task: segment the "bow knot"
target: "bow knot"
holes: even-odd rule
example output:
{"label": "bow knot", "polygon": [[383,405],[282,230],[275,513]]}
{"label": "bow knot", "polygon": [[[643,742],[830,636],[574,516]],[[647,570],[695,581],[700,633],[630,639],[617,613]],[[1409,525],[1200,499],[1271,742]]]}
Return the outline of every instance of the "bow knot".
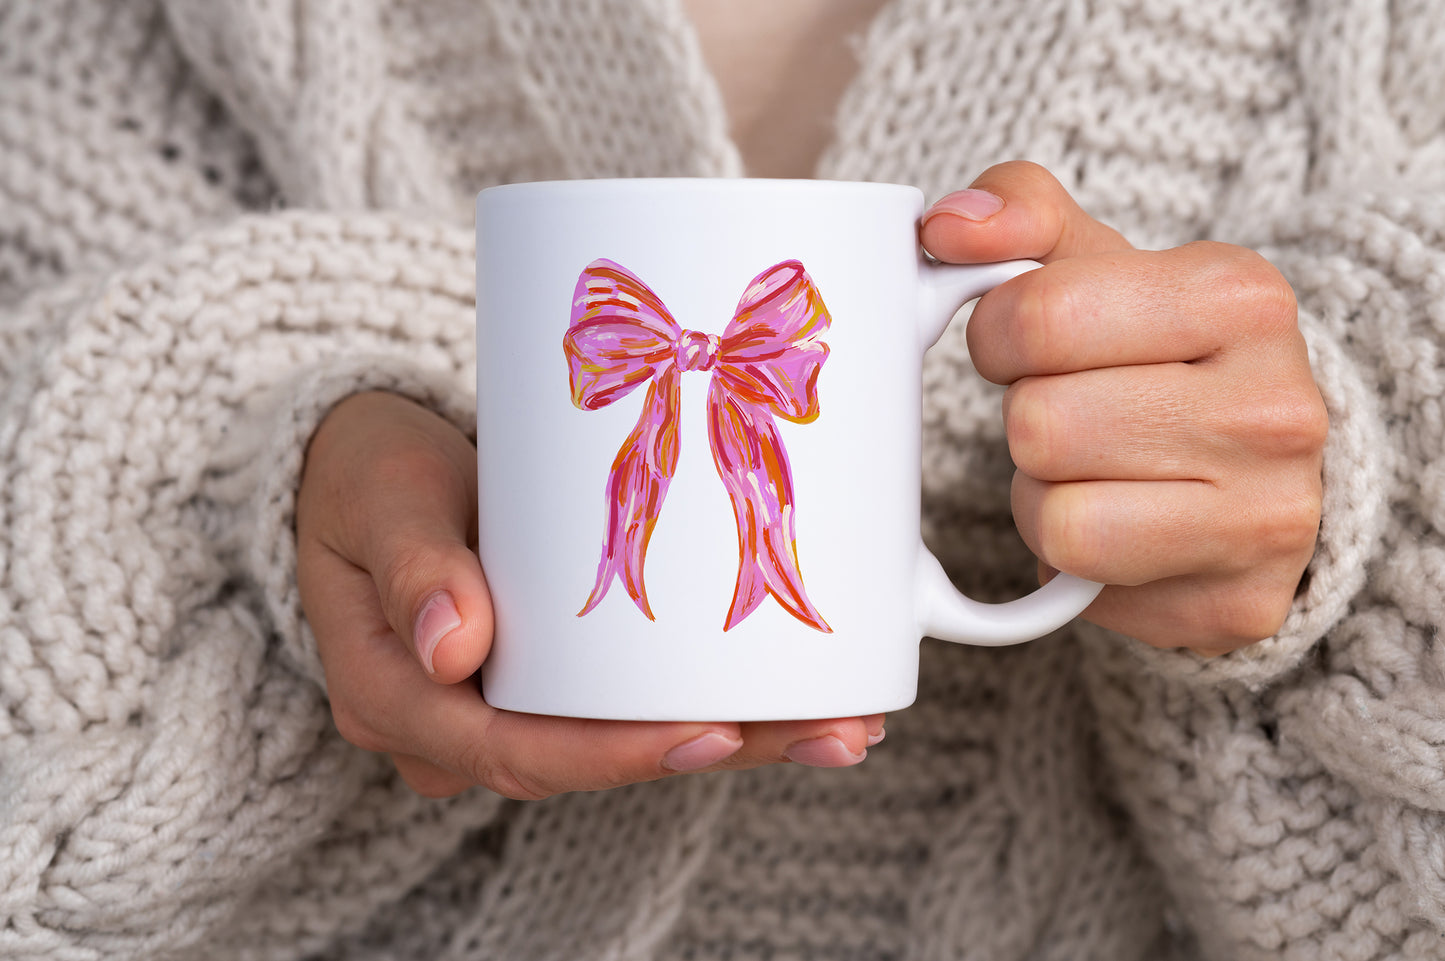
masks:
{"label": "bow knot", "polygon": [[819,293],[799,261],[784,261],[757,275],[746,288],[729,324],[720,336],[681,328],[655,293],[623,266],[600,258],[583,269],[575,288],[570,324],[563,341],[574,405],[586,411],[608,406],[644,383],[649,385],[639,419],[613,461],[606,488],[607,522],[595,584],[580,617],[595,608],[615,577],[620,577],[633,601],[649,619],[653,617],[642,578],[646,549],[677,463],[680,374],[695,371],[710,372],[707,413],[708,433],[715,467],[730,496],[738,532],[739,571],[724,630],[734,627],[770,595],[798,619],[821,631],[832,631],[806,595],[797,561],[791,467],[773,415],[798,423],[809,423],[819,415],[816,381],[829,349],[821,338],[832,322]]}
{"label": "bow knot", "polygon": [[690,330],[684,330],[678,340],[675,348],[674,357],[680,371],[710,371],[716,366],[721,348],[721,338],[717,335],[712,335]]}

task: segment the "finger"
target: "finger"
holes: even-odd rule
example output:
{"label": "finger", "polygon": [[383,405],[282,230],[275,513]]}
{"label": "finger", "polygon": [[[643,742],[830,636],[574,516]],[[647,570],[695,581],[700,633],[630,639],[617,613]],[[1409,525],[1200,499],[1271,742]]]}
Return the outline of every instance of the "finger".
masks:
{"label": "finger", "polygon": [[501,793],[521,799],[538,798],[567,791],[603,789],[685,773],[715,769],[741,748],[744,742],[736,724],[716,723],[614,721],[533,715],[498,711],[472,751],[463,750],[458,764]]}
{"label": "finger", "polygon": [[1252,351],[1266,344],[1292,343],[1302,347],[1293,292],[1278,270],[1255,252],[1228,244],[1199,243],[1164,251],[1128,251],[1082,256],[1023,274],[981,297],[970,317],[966,333],[971,357],[982,377],[1006,385],[1024,376],[1063,373],[1101,367],[1201,361],[1229,351]]}
{"label": "finger", "polygon": [[1134,587],[1108,586],[1082,615],[1087,621],[1131,637],[1147,639],[1148,644],[1161,648],[1187,648],[1205,656],[1218,656],[1276,635],[1289,613],[1299,576],[1266,571],[1256,580],[1242,584],[1233,578],[1178,577]]}
{"label": "finger", "polygon": [[1202,481],[1095,481],[1047,483],[1016,472],[1011,493],[1015,521],[1022,538],[1038,558],[1052,568],[1111,585],[1135,586],[1183,575],[1235,576],[1279,565],[1293,569],[1296,583],[1318,531],[1319,486],[1301,482],[1294,472],[1281,471],[1254,479],[1257,489],[1241,491]]}
{"label": "finger", "polygon": [[346,415],[368,428],[339,436],[319,430],[308,456],[343,465],[332,487],[334,525],[317,538],[350,562],[371,573],[388,623],[428,673],[440,683],[454,683],[476,672],[489,650],[493,624],[490,596],[478,558],[470,546],[475,538],[475,450],[463,435],[439,416],[393,395],[375,394],[349,399]]}
{"label": "finger", "polygon": [[[1019,470],[1035,479],[1054,482],[1093,480],[1202,480],[1218,482],[1237,472],[1256,469],[1264,460],[1312,459],[1319,449],[1325,421],[1301,350],[1296,377],[1288,377],[1289,359],[1272,364],[1264,351],[1250,358],[1248,370],[1230,371],[1235,364],[1168,364],[1087,370],[1075,373],[1019,379],[1004,394],[1003,413],[1010,453]],[[1264,370],[1280,371],[1269,381],[1259,372]]]}
{"label": "finger", "polygon": [[[853,766],[865,760],[869,748],[884,740],[884,716],[880,714],[859,718],[744,723],[737,727],[736,735],[728,730],[732,725],[711,725],[665,752],[660,776],[672,773],[747,769],[786,761],[812,767],[832,768]],[[686,726],[625,722],[585,721],[584,736],[602,738],[604,744],[643,733],[640,729]],[[568,719],[501,714],[501,718],[546,725]],[[578,736],[577,732],[558,732],[570,739]],[[644,778],[632,776],[626,783]]]}
{"label": "finger", "polygon": [[1084,212],[1052,174],[1037,164],[1017,160],[989,168],[967,189],[944,197],[923,214],[920,232],[921,243],[935,257],[949,263],[984,263],[1023,258],[1049,262],[1084,254],[1131,249],[1119,232],[1097,221]]}
{"label": "finger", "polygon": [[687,723],[665,724],[601,721],[515,714],[492,709],[472,681],[442,686],[429,679],[393,633],[369,584],[368,575],[333,554],[312,567],[321,574],[309,582],[313,629],[323,652],[327,686],[337,727],[348,741],[364,749],[404,755],[399,768],[423,792],[449,793],[459,781],[443,777],[433,767],[510,797],[532,799],[575,790],[595,790],[716,766],[741,747],[742,737],[736,724]]}
{"label": "finger", "polygon": [[755,722],[742,725],[743,747],[721,766],[730,769],[748,768],[785,761],[812,767],[831,768],[854,766],[866,759],[868,748],[882,741],[884,722],[882,714],[863,717],[798,721]]}
{"label": "finger", "polygon": [[473,684],[440,685],[430,679],[387,621],[371,574],[317,541],[307,540],[298,543],[300,588],[325,671],[328,693],[337,727],[348,741],[367,750],[422,755],[435,763],[437,754],[422,750],[422,742],[413,732],[441,702],[448,702],[465,727],[486,723],[492,710],[477,695]]}
{"label": "finger", "polygon": [[475,523],[475,454],[471,449],[447,451],[435,436],[418,436],[414,447],[392,446],[368,479],[365,496],[368,511],[386,523],[370,522],[361,538],[362,565],[372,574],[388,623],[435,681],[454,683],[474,673],[488,654],[494,625],[490,595],[478,557],[471,548]]}

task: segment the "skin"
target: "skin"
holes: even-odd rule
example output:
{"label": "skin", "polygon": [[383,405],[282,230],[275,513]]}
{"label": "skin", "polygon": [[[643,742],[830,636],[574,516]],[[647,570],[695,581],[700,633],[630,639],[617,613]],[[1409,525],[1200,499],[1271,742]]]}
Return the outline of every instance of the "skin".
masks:
{"label": "skin", "polygon": [[[966,333],[979,374],[1007,387],[1003,415],[1014,462],[1013,511],[1022,537],[1040,559],[1041,577],[1059,569],[1110,584],[1083,616],[1151,644],[1219,654],[1268,637],[1281,626],[1314,548],[1320,516],[1322,451],[1328,418],[1311,374],[1291,288],[1265,259],[1241,247],[1203,242],[1165,251],[1135,251],[1117,232],[1086,215],[1045,169],[1025,162],[992,167],[967,191],[944,199],[923,218],[921,240],[934,257],[958,264],[1030,257],[1045,264],[980,298]],[[389,753],[405,781],[425,796],[447,796],[478,784],[512,798],[533,798],[674,776],[679,769],[717,770],[791,761],[829,767],[857,763],[883,734],[882,716],[781,723],[635,723],[529,716],[492,709],[472,680],[492,640],[492,604],[475,548],[475,448],[444,420],[399,397],[372,393],[349,398],[328,414],[309,446],[297,507],[299,587],[325,670],[333,714],[342,736],[363,749]],[[414,642],[417,621],[440,590],[453,598],[461,622],[435,646],[429,671]]]}
{"label": "skin", "polygon": [[696,30],[709,72],[717,82],[730,122],[730,134],[743,158],[749,177],[806,178],[813,176],[820,156],[834,135],[833,115],[858,63],[854,44],[884,4],[884,0],[704,0],[685,0],[684,7]]}

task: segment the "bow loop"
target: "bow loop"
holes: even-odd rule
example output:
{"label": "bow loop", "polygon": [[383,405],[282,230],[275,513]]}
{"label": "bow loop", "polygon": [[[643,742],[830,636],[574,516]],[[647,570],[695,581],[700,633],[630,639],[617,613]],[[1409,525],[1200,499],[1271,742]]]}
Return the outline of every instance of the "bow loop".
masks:
{"label": "bow loop", "polygon": [[790,421],[807,424],[818,417],[817,378],[830,349],[821,339],[831,322],[819,292],[799,260],[792,260],[777,264],[755,277],[742,295],[733,318],[722,335],[719,375],[732,391]]}
{"label": "bow loop", "polygon": [[671,361],[683,331],[660,300],[642,281],[624,267],[609,260],[599,258],[581,273],[574,291],[571,321],[564,339],[573,403],[581,409],[596,410],[615,402],[652,378],[664,363]]}

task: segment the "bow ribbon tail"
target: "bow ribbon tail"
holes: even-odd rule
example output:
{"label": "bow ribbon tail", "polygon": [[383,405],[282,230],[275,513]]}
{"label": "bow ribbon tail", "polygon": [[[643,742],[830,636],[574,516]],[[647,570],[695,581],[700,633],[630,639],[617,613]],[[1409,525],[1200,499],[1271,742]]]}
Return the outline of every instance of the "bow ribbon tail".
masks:
{"label": "bow ribbon tail", "polygon": [[769,593],[797,619],[826,634],[833,631],[807,596],[797,560],[791,468],[773,415],[764,407],[740,399],[715,376],[709,386],[708,427],[715,466],[731,499],[737,527],[740,564],[734,594],[724,627],[725,632],[746,618]]}
{"label": "bow ribbon tail", "polygon": [[606,530],[594,587],[579,617],[591,611],[605,596],[615,576],[620,576],[630,597],[646,617],[655,620],[646,595],[643,573],[646,551],[678,460],[679,371],[670,361],[660,369],[649,386],[638,421],[616,455],[606,483]]}

